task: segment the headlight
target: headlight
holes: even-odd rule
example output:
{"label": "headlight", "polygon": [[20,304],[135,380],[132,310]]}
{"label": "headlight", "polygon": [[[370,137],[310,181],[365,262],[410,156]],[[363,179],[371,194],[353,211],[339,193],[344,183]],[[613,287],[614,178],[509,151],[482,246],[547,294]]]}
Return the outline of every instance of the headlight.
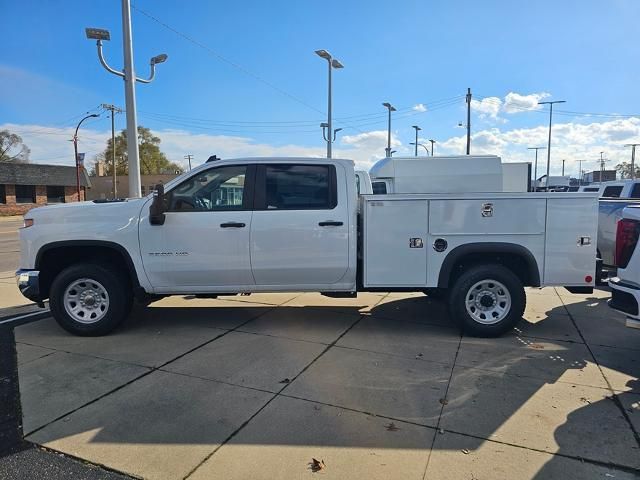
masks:
{"label": "headlight", "polygon": [[30,227],[34,225],[34,220],[32,219],[25,218],[23,223],[23,227],[21,228],[26,228]]}

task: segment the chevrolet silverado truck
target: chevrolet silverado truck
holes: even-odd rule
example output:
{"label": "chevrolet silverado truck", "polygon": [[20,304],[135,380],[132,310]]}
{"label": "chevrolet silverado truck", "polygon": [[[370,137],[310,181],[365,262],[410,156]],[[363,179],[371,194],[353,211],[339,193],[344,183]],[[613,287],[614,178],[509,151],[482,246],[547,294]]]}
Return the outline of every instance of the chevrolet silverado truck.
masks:
{"label": "chevrolet silverado truck", "polygon": [[[446,297],[451,315],[470,335],[497,336],[511,329],[524,313],[526,298],[524,287],[564,286],[577,291],[590,291],[594,285],[598,200],[592,193],[460,193],[359,195],[352,160],[297,158],[252,158],[211,161],[157,188],[153,194],[142,198],[74,203],[36,208],[26,214],[20,237],[21,246],[20,269],[16,272],[18,285],[25,297],[41,304],[47,298],[53,316],[63,328],[77,335],[104,335],[115,329],[129,314],[134,298],[147,303],[162,296],[191,294],[211,296],[259,292],[316,291],[332,297],[353,296],[362,291],[420,291]],[[465,174],[452,160],[452,170]]]}

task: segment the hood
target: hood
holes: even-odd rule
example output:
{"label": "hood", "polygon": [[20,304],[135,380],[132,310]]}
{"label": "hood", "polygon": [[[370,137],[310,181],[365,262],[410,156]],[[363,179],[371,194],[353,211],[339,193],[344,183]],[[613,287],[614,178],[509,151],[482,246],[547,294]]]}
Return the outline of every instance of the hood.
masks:
{"label": "hood", "polygon": [[88,201],[49,205],[32,209],[24,215],[27,218],[33,218],[36,225],[46,223],[72,223],[76,224],[80,222],[89,223],[111,223],[115,220],[118,223],[131,220],[138,217],[141,209],[147,201],[151,201],[151,197],[145,197],[143,198],[135,198],[112,202],[100,202]]}

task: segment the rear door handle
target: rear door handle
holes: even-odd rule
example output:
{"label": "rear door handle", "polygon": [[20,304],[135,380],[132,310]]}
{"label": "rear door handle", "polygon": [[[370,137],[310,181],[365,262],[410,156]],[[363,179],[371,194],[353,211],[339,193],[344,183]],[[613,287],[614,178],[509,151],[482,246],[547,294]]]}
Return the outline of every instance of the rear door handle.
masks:
{"label": "rear door handle", "polygon": [[226,222],[226,223],[219,224],[221,228],[242,228],[246,226],[245,223],[235,222]]}
{"label": "rear door handle", "polygon": [[339,221],[323,221],[318,223],[319,226],[342,226],[343,224],[343,222]]}

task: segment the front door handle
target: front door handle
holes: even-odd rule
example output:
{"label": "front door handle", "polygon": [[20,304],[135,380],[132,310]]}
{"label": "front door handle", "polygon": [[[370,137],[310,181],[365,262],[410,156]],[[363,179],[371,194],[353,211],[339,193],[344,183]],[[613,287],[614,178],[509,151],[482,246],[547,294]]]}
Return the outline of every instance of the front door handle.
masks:
{"label": "front door handle", "polygon": [[219,224],[221,228],[242,228],[246,226],[245,223],[235,222],[226,222],[226,223]]}
{"label": "front door handle", "polygon": [[318,223],[319,226],[342,226],[343,224],[343,222],[339,221],[323,221]]}

